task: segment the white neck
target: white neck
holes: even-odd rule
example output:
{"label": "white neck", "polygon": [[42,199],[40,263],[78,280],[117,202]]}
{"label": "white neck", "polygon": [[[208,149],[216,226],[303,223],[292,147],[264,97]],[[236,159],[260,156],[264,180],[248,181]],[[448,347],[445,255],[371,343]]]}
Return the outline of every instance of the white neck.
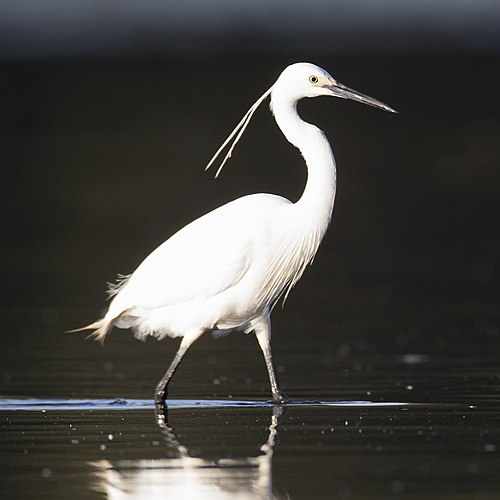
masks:
{"label": "white neck", "polygon": [[328,141],[322,131],[317,127],[302,120],[297,113],[297,100],[279,97],[271,100],[271,108],[279,127],[289,142],[299,149],[306,163],[308,174],[307,183],[301,198],[294,205],[299,213],[319,232],[320,241],[330,221],[333,209],[336,189],[336,170],[334,157]]}

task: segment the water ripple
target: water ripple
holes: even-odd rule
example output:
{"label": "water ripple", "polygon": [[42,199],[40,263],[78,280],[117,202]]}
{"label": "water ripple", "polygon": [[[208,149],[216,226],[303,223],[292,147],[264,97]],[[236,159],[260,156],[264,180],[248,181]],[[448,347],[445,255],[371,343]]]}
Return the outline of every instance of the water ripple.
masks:
{"label": "water ripple", "polygon": [[[15,410],[49,411],[54,410],[99,410],[154,409],[154,404],[153,400],[126,399],[118,398],[113,400],[105,399],[40,399],[36,398],[16,399],[0,398],[0,411]],[[224,400],[167,400],[168,409],[215,408],[238,408],[273,407],[274,403],[270,401]],[[413,403],[393,402],[349,401],[294,401],[286,405],[302,407],[306,406],[351,407],[378,407],[397,406],[401,407],[411,405]]]}

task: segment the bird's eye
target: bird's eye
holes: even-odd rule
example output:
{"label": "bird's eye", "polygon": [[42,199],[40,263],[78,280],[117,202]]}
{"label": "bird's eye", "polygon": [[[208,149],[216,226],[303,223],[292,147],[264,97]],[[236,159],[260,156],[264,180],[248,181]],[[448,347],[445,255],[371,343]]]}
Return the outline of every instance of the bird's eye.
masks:
{"label": "bird's eye", "polygon": [[319,83],[318,82],[319,80],[317,76],[316,75],[312,75],[309,77],[309,81],[313,84]]}

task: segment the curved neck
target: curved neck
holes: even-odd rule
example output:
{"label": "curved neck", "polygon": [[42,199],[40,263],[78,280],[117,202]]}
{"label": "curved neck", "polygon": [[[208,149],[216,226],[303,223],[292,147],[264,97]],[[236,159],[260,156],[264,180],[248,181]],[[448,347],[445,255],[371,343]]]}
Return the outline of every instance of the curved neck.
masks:
{"label": "curved neck", "polygon": [[324,233],[330,220],[333,209],[336,189],[336,170],[334,157],[328,141],[322,131],[317,127],[302,120],[297,113],[297,101],[286,99],[274,98],[271,103],[271,108],[277,123],[288,141],[299,149],[306,163],[308,174],[306,186],[301,198],[295,205],[304,216],[319,223],[321,232]]}

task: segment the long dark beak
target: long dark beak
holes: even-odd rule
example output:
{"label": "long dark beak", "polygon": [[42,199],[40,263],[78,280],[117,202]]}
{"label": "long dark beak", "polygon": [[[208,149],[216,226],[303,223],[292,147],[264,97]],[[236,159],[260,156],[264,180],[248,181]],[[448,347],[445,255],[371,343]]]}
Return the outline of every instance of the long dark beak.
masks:
{"label": "long dark beak", "polygon": [[384,103],[373,98],[365,95],[350,88],[338,82],[334,82],[329,88],[333,96],[356,101],[367,105],[393,113],[397,113],[397,111],[393,109]]}

